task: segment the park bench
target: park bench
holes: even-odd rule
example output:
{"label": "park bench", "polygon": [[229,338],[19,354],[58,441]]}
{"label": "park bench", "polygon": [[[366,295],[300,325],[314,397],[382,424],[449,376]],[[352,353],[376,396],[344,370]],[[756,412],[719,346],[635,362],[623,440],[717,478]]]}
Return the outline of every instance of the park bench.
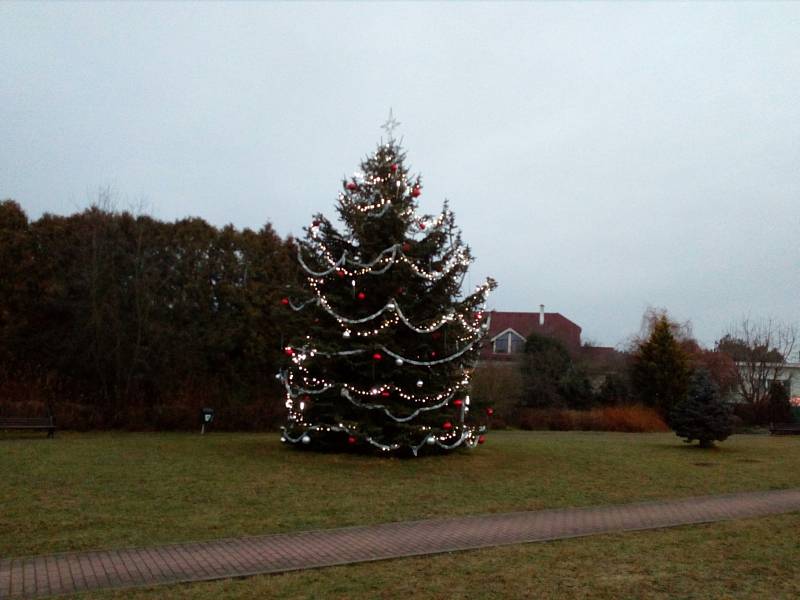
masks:
{"label": "park bench", "polygon": [[52,416],[44,417],[6,417],[0,416],[0,430],[47,430],[49,438],[53,437],[55,432],[56,427]]}
{"label": "park bench", "polygon": [[780,423],[776,424],[770,424],[770,433],[773,435],[800,435],[800,423]]}

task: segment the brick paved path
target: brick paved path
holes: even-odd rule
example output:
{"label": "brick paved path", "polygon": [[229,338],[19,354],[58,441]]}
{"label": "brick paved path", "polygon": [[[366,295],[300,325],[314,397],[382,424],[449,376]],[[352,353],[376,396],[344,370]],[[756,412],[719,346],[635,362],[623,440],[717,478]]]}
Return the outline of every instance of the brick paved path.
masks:
{"label": "brick paved path", "polygon": [[557,539],[604,533],[648,529],[781,513],[800,510],[800,489],[722,495],[645,503],[482,515],[334,529],[142,548],[68,553],[0,560],[0,599],[41,597],[97,589],[130,587],[225,578],[501,545]]}

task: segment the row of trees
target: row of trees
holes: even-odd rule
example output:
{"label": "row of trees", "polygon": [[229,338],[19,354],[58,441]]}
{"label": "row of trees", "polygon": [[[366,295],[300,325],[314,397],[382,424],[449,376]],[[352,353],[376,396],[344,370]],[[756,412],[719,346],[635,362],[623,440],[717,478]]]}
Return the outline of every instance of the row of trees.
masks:
{"label": "row of trees", "polygon": [[[572,354],[558,340],[534,334],[527,341],[525,350],[516,367],[485,365],[476,382],[481,392],[494,396],[501,407],[501,413],[512,422],[520,409],[585,409],[597,406],[638,403],[654,408],[669,422],[672,410],[686,397],[692,384],[697,389],[708,384],[713,386],[719,399],[738,398],[736,413],[744,422],[755,425],[792,420],[788,388],[779,381],[782,369],[794,350],[797,332],[793,326],[771,321],[754,321],[747,318],[724,335],[712,349],[703,348],[692,335],[690,324],[675,322],[664,310],[649,310],[644,316],[640,334],[632,339],[624,351],[615,353],[598,365],[591,347]],[[701,371],[707,375],[707,381],[692,383],[692,375]]]}
{"label": "row of trees", "polygon": [[[645,318],[647,335],[636,341],[631,349],[629,367],[630,380],[639,400],[650,403],[668,417],[687,396],[690,386],[713,386],[719,399],[737,399],[732,405],[741,419],[747,423],[761,425],[771,422],[784,422],[793,420],[787,385],[780,379],[781,371],[792,354],[797,338],[796,327],[769,320],[757,321],[745,318],[718,341],[713,350],[705,350],[692,338],[689,324],[681,325],[669,319],[665,311],[649,313]],[[703,371],[709,380],[701,383],[692,382],[692,374]]]}
{"label": "row of trees", "polygon": [[[273,377],[297,316],[280,302],[299,276],[292,241],[281,239],[268,224],[258,231],[214,227],[196,217],[169,223],[114,210],[106,193],[95,207],[70,216],[46,215],[31,222],[18,204],[9,200],[0,204],[0,412],[31,414],[52,410],[64,426],[77,427],[192,427],[200,405],[217,407],[220,424],[235,428],[276,425],[283,416],[283,391]],[[518,368],[478,369],[472,395],[496,405],[498,415],[512,421],[519,408],[583,408],[637,402],[656,408],[665,416],[688,391],[691,373],[703,368],[723,397],[735,392],[742,400],[736,411],[745,422],[760,424],[791,419],[787,389],[775,381],[794,348],[797,329],[774,322],[745,320],[721,338],[713,350],[700,347],[687,325],[677,323],[661,310],[646,313],[640,335],[599,369],[587,358],[592,352],[573,354],[553,338],[531,336]]]}
{"label": "row of trees", "polygon": [[32,223],[16,202],[0,202],[0,393],[5,407],[14,402],[28,402],[27,411],[52,409],[64,424],[77,427],[168,427],[194,425],[199,407],[209,403],[221,411],[230,427],[259,426],[282,417],[275,371],[288,325],[285,307],[280,304],[287,283],[297,277],[290,241],[281,239],[268,224],[258,231],[217,228],[196,217],[168,223],[111,209],[107,194],[99,205],[72,216],[45,215]]}

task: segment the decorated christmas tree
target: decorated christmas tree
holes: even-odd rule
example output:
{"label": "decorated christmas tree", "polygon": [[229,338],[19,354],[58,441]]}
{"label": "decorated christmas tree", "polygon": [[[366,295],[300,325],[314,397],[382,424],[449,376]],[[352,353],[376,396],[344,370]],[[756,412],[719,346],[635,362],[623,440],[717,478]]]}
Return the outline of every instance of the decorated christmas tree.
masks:
{"label": "decorated christmas tree", "polygon": [[343,449],[417,455],[424,451],[443,451],[480,444],[492,409],[469,399],[470,377],[488,326],[483,310],[488,292],[496,286],[491,278],[467,295],[462,294],[462,282],[473,257],[464,243],[446,202],[438,216],[418,213],[423,187],[419,176],[411,176],[405,165],[405,155],[392,133],[397,123],[391,116],[385,127],[389,139],[362,162],[360,171],[344,181],[338,199],[339,225],[318,213],[298,245],[298,260],[307,278],[303,289],[282,299],[288,310],[301,312],[303,327],[285,348],[287,366],[277,375],[285,387],[288,415],[281,440],[312,449]]}

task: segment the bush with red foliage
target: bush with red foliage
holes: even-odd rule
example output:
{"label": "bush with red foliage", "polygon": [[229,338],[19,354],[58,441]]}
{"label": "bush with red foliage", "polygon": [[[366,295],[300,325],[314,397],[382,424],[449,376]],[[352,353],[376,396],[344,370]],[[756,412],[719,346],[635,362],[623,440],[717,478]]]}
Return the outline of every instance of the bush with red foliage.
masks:
{"label": "bush with red foliage", "polygon": [[552,409],[521,409],[518,419],[520,428],[528,430],[558,430],[562,431],[573,430],[627,432],[664,432],[670,430],[656,409],[639,405],[620,405],[602,407],[584,411]]}

